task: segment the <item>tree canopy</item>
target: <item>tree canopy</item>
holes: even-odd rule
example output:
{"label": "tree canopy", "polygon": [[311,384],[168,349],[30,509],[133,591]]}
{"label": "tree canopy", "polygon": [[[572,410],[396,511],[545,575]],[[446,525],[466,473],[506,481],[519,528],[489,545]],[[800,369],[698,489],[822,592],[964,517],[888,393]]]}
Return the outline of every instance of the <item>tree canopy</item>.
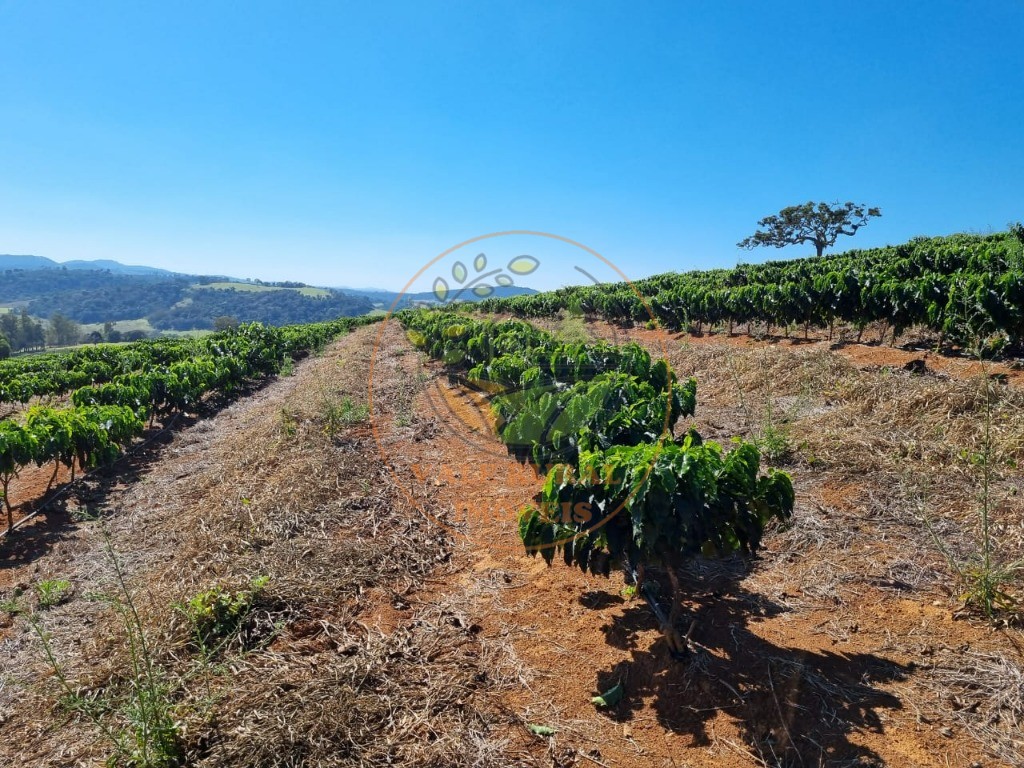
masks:
{"label": "tree canopy", "polygon": [[817,256],[821,256],[825,248],[832,246],[840,235],[852,236],[873,217],[881,216],[880,209],[850,202],[843,204],[814,203],[809,201],[805,204],[783,208],[778,214],[762,218],[757,225],[763,228],[737,244],[739,248],[750,249],[760,246],[770,246],[779,248],[789,245],[808,243],[814,244]]}
{"label": "tree canopy", "polygon": [[79,343],[81,336],[81,328],[78,323],[58,312],[54,312],[49,319],[49,339],[52,344],[56,346],[67,346]]}

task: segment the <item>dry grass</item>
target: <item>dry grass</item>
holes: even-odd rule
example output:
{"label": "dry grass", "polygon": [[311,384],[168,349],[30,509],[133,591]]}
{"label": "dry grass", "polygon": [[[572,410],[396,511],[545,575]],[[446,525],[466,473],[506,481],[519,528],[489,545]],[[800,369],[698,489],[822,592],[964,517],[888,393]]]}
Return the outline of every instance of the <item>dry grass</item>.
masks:
{"label": "dry grass", "polygon": [[[910,534],[918,540],[923,511],[932,516],[943,533],[964,538],[953,545],[970,547],[977,506],[978,471],[969,458],[983,443],[984,381],[912,375],[903,371],[861,371],[828,351],[770,347],[755,349],[705,345],[684,346],[671,357],[677,372],[698,377],[698,425],[710,431],[754,436],[766,417],[767,403],[771,403],[773,419],[793,445],[792,465],[802,497],[818,508],[802,508],[789,543],[820,548],[824,534],[839,538],[831,543],[836,549],[847,549],[851,529],[820,520],[853,510],[860,519],[866,516],[886,535]],[[991,490],[1000,513],[999,546],[1011,557],[1024,555],[1024,500],[1018,468],[1024,461],[1024,393],[1014,387],[993,387],[991,459],[995,482]],[[841,509],[821,501],[815,490],[823,486],[849,489]]]}
{"label": "dry grass", "polygon": [[[273,393],[220,414],[221,427],[203,421],[171,448],[152,476],[137,483],[105,510],[112,543],[132,577],[132,598],[144,618],[155,664],[165,673],[188,765],[333,766],[415,765],[420,766],[522,765],[525,756],[505,756],[518,719],[494,706],[492,695],[522,674],[508,644],[478,637],[476,628],[451,605],[419,596],[426,577],[450,569],[457,549],[450,533],[425,515],[413,513],[383,466],[367,422],[356,420],[340,430],[325,422],[324,402],[366,403],[366,372],[375,328],[347,337],[323,357],[305,362]],[[0,755],[32,754],[39,765],[62,765],[109,752],[88,723],[54,709],[55,687],[49,684],[38,641],[21,625],[3,650],[20,669],[0,685],[0,708],[12,727]],[[42,617],[66,675],[91,696],[113,700],[130,681],[123,631],[101,603],[76,600]],[[270,579],[234,636],[207,655],[198,653],[188,620],[174,606],[207,589],[241,590],[258,576]],[[95,526],[76,550],[65,553],[66,569],[83,591],[113,591]],[[382,354],[391,372],[375,396],[375,406],[392,414],[423,385],[388,349]],[[113,711],[105,717],[114,728],[124,725]],[[445,509],[431,509],[433,519],[445,519]]]}
{"label": "dry grass", "polygon": [[1012,765],[1019,765],[1024,749],[1024,671],[1018,661],[1001,654],[949,649],[944,649],[925,679],[935,698],[936,708],[942,717],[949,719],[958,727],[963,729],[988,748],[991,753]]}
{"label": "dry grass", "polygon": [[482,652],[471,625],[443,606],[431,605],[417,612],[409,624],[387,634],[359,626],[320,628],[326,638],[323,652],[304,654],[301,666],[288,653],[255,655],[232,681],[232,690],[216,712],[217,732],[209,735],[205,754],[196,756],[195,765],[256,765],[263,766],[334,765],[385,766],[389,765],[464,766],[514,764],[506,757],[508,716],[494,709],[487,694],[510,683],[491,672],[504,666],[496,656],[506,650],[489,646]]}
{"label": "dry grass", "polygon": [[[912,375],[901,370],[861,370],[825,350],[776,347],[760,348],[684,344],[670,358],[679,373],[698,377],[698,427],[717,438],[731,433],[755,437],[769,401],[794,450],[784,467],[794,472],[798,503],[791,525],[767,535],[763,562],[744,582],[747,588],[771,596],[791,610],[830,606],[836,617],[820,628],[836,642],[845,642],[848,624],[857,619],[847,606],[875,593],[947,604],[963,591],[939,547],[962,563],[979,557],[981,470],[970,458],[984,449],[984,410],[991,408],[990,460],[993,550],[1004,563],[1024,556],[1024,486],[1019,468],[1024,462],[1024,394],[1017,388],[988,384],[983,378],[960,379],[939,375]],[[1020,653],[980,651],[950,652],[935,664],[925,664],[900,696],[913,707],[932,709],[934,721],[965,730],[991,754],[1016,766],[1022,753],[1024,666]],[[843,691],[820,689],[822,705],[843,697]],[[1006,585],[1021,598],[1024,593],[1019,583]],[[773,764],[770,752],[756,754],[757,759]],[[1020,634],[1010,628],[1005,639],[1012,641]],[[898,647],[913,658],[915,649]]]}

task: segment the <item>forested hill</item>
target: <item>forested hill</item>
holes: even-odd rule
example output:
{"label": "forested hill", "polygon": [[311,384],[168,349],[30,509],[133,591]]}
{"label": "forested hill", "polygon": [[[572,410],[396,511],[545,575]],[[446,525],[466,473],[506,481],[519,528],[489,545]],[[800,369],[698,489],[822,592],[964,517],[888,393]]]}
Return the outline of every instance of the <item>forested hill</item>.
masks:
{"label": "forested hill", "polygon": [[216,317],[229,316],[241,322],[256,321],[277,325],[305,323],[367,313],[375,307],[367,298],[329,289],[312,289],[291,282],[285,287],[224,282],[217,279],[165,274],[119,274],[104,270],[47,269],[14,269],[0,272],[0,307],[22,306],[33,316],[48,318],[56,312],[82,323],[96,323],[146,319],[158,330],[212,329]]}

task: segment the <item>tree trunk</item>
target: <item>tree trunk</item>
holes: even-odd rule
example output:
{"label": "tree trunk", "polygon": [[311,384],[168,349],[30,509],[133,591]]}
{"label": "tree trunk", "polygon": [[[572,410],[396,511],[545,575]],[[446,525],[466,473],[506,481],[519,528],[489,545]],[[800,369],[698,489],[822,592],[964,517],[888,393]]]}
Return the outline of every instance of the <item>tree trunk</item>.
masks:
{"label": "tree trunk", "polygon": [[3,492],[3,498],[7,519],[7,533],[10,534],[13,530],[13,510],[9,498],[9,485],[11,477],[6,477],[2,480]]}
{"label": "tree trunk", "polygon": [[674,568],[670,566],[667,570],[672,589],[671,604],[668,619],[662,630],[670,649],[676,657],[683,657],[689,652],[687,641],[689,637],[689,632],[685,639],[679,634],[676,624],[682,609],[682,587]]}
{"label": "tree trunk", "polygon": [[55,467],[53,472],[48,483],[47,488],[45,493],[49,494],[54,484],[59,470],[60,462],[59,458],[55,460]]}

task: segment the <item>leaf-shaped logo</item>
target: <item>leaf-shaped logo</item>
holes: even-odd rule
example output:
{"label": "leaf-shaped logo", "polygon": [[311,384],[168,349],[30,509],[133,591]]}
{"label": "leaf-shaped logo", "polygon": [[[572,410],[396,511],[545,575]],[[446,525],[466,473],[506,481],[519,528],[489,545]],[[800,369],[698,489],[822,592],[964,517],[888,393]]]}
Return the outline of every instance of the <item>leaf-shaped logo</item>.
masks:
{"label": "leaf-shaped logo", "polygon": [[443,302],[447,299],[449,290],[448,285],[444,279],[439,277],[434,281],[433,291],[435,296],[439,301]]}
{"label": "leaf-shaped logo", "polygon": [[513,259],[508,265],[508,269],[515,274],[522,275],[526,275],[532,273],[539,267],[540,263],[536,258],[528,255],[522,255]]}
{"label": "leaf-shaped logo", "polygon": [[[494,295],[496,287],[509,287],[515,285],[513,277],[505,272],[505,268],[499,267],[488,272],[488,259],[485,253],[479,253],[470,263],[472,267],[472,274],[463,261],[456,261],[451,268],[451,276],[454,282],[453,288],[443,276],[436,278],[433,288],[434,295],[440,303],[459,301],[463,293],[470,292],[477,298],[486,298]],[[540,261],[533,256],[523,255],[511,259],[506,270],[516,275],[527,275],[533,273],[540,265]]]}

